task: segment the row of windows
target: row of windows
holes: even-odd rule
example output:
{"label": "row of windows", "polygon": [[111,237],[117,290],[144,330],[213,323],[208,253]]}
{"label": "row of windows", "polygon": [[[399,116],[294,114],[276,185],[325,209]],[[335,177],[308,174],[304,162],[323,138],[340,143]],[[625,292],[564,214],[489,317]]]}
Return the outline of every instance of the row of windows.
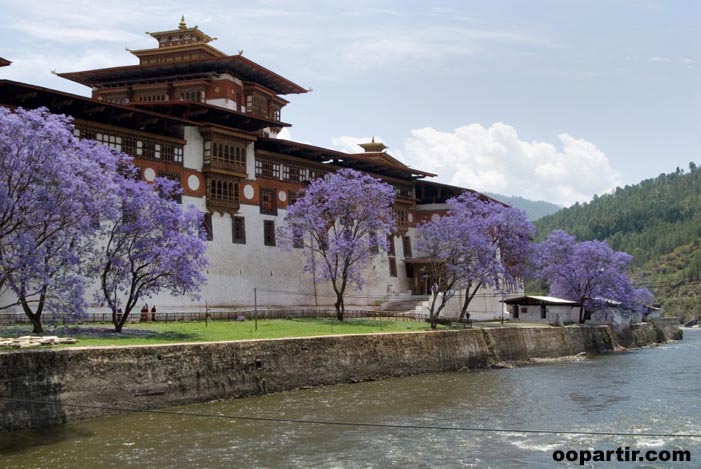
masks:
{"label": "row of windows", "polygon": [[75,136],[81,138],[85,138],[97,141],[108,146],[112,149],[123,152],[138,158],[159,160],[171,163],[182,165],[183,161],[184,150],[182,145],[172,143],[143,137],[136,137],[123,132],[110,130],[110,131],[80,124],[76,124],[74,131]]}
{"label": "row of windows", "polygon": [[180,61],[187,61],[206,58],[205,54],[185,54],[173,56],[152,58],[144,60],[142,63],[147,64],[166,63],[170,63]]}
{"label": "row of windows", "polygon": [[207,197],[213,201],[227,203],[235,204],[239,202],[239,184],[237,181],[215,178],[208,178],[207,183]]}
{"label": "row of windows", "polygon": [[273,102],[268,96],[256,93],[246,95],[246,112],[255,114],[264,118],[275,120],[275,121],[279,121],[281,117],[281,106],[278,104]]}
{"label": "row of windows", "polygon": [[[246,240],[245,217],[235,216],[232,219],[232,243],[237,244],[246,244]],[[271,220],[263,220],[263,241],[265,246],[276,246],[275,222]],[[397,277],[397,266],[394,245],[394,240],[391,235],[388,239],[390,246],[388,253],[389,269],[391,277]],[[212,219],[210,214],[205,214],[204,223],[208,241],[213,241],[213,236]],[[302,232],[293,229],[293,248],[304,248]],[[411,252],[411,238],[405,235],[402,239],[404,250],[405,258],[412,257]]]}
{"label": "row of windows", "polygon": [[[232,243],[237,244],[246,244],[246,238],[245,217],[235,216],[232,219]],[[271,220],[263,220],[263,241],[265,246],[276,246],[276,241],[275,222]],[[204,221],[204,226],[207,236],[207,241],[213,241],[213,231],[211,214],[205,214]],[[298,248],[302,247],[301,241],[301,237],[293,239],[293,246]]]}
{"label": "row of windows", "polygon": [[142,102],[155,102],[168,101],[169,99],[167,94],[151,94],[149,95],[141,95],[137,96],[137,101]]}
{"label": "row of windows", "polygon": [[104,100],[105,101],[109,103],[125,105],[129,103],[130,102],[129,98],[128,98],[124,96],[116,96],[111,97],[107,97],[103,98]]}
{"label": "row of windows", "polygon": [[179,100],[190,101],[201,102],[205,102],[205,92],[200,90],[199,91],[189,90],[188,91],[184,91],[179,94],[178,97]]}
{"label": "row of windows", "polygon": [[397,185],[393,186],[393,187],[395,195],[409,198],[413,198],[414,194],[413,187],[409,186],[395,186]]}
{"label": "row of windows", "polygon": [[322,170],[309,168],[293,165],[283,164],[278,162],[261,158],[256,158],[256,176],[258,177],[295,182],[306,182],[324,176],[328,172]]}
{"label": "row of windows", "polygon": [[204,146],[204,164],[218,164],[245,172],[246,164],[246,144],[237,142],[227,142],[205,141]]}

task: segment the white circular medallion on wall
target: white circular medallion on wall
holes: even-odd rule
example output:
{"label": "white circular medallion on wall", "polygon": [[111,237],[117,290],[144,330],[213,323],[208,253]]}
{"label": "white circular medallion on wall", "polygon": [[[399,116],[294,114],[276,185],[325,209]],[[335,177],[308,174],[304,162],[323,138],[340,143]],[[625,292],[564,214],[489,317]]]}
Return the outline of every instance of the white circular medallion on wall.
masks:
{"label": "white circular medallion on wall", "polygon": [[250,184],[246,184],[243,189],[243,193],[245,198],[249,200],[253,199],[254,195],[254,189]]}
{"label": "white circular medallion on wall", "polygon": [[431,220],[434,222],[438,222],[440,219],[440,215],[435,213],[431,216]]}
{"label": "white circular medallion on wall", "polygon": [[200,180],[198,176],[193,174],[189,176],[187,180],[187,184],[190,190],[195,191],[199,189],[200,185]]}
{"label": "white circular medallion on wall", "polygon": [[155,180],[156,176],[154,169],[150,168],[145,168],[143,172],[144,179],[149,182],[151,182]]}
{"label": "white circular medallion on wall", "polygon": [[408,222],[411,223],[413,222],[413,214],[409,213],[408,216]]}
{"label": "white circular medallion on wall", "polygon": [[286,192],[284,191],[279,191],[278,197],[281,202],[285,202],[287,198]]}

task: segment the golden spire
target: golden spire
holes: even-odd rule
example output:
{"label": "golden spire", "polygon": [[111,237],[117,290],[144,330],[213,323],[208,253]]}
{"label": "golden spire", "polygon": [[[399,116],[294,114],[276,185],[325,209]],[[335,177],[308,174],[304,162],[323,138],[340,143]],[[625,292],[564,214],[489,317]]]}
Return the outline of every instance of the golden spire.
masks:
{"label": "golden spire", "polygon": [[365,152],[382,152],[388,147],[381,142],[377,142],[375,141],[375,137],[373,136],[370,143],[363,143],[358,145],[363,148]]}
{"label": "golden spire", "polygon": [[187,29],[187,27],[184,19],[184,15],[182,15],[181,20],[179,24],[179,29],[182,30]]}

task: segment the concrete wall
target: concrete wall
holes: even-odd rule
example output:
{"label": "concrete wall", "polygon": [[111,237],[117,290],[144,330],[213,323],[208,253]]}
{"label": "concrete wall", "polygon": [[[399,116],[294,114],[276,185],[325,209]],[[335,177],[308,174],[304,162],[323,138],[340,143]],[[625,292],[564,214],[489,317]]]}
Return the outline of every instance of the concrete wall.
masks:
{"label": "concrete wall", "polygon": [[0,398],[16,399],[12,401],[0,400],[0,430],[8,431],[97,417],[114,413],[114,407],[135,410],[161,408],[197,402],[314,386],[370,380],[428,372],[490,367],[494,363],[564,356],[583,352],[602,353],[613,350],[614,342],[611,329],[605,326],[575,327],[558,328],[504,328],[393,334],[356,335],[272,340],[150,346],[84,348],[49,350],[10,351],[0,353]]}

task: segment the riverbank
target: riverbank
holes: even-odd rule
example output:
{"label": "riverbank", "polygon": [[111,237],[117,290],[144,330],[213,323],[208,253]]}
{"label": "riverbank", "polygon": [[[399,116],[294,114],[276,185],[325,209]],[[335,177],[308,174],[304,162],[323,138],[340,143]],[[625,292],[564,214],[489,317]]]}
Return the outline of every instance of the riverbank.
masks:
{"label": "riverbank", "polygon": [[[615,350],[617,339],[608,326],[570,326],[551,328],[502,328],[362,335],[144,346],[10,351],[0,354],[0,430],[8,431],[69,422],[117,413],[122,409],[137,410],[156,409],[198,402],[324,385],[364,381],[429,372],[487,368],[499,363],[524,362],[535,359],[554,358],[585,353],[606,353]],[[639,334],[640,345],[657,342],[660,338],[671,339],[677,326],[663,321],[646,327],[645,334]]]}

